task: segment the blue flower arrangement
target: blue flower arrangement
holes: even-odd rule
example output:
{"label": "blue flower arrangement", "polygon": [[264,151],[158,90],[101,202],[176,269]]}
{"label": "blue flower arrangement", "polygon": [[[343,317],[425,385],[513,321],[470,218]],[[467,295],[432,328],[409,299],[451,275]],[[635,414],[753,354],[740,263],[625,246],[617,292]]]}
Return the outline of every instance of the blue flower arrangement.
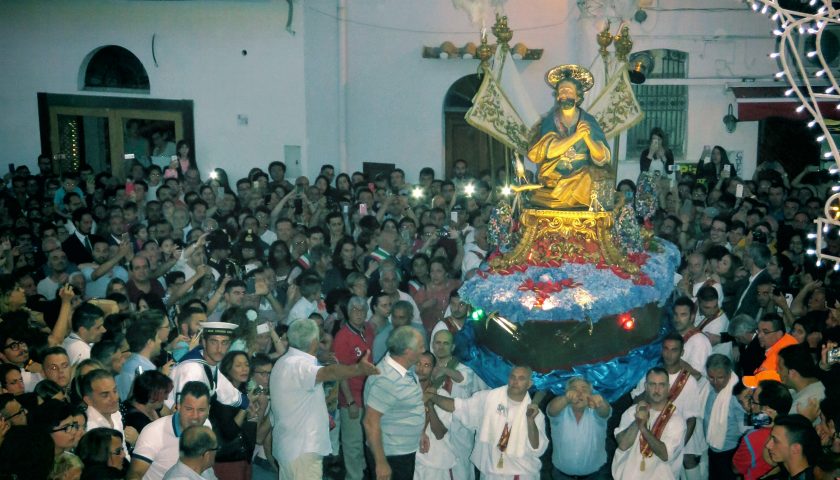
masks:
{"label": "blue flower arrangement", "polygon": [[[565,321],[572,320],[597,322],[600,318],[610,315],[619,314],[652,302],[662,305],[667,301],[673,288],[673,276],[680,262],[679,252],[675,245],[657,238],[661,250],[651,254],[640,270],[652,280],[653,285],[641,285],[634,283],[632,278],[621,278],[608,268],[599,269],[593,264],[565,263],[557,268],[531,266],[523,272],[517,272],[507,275],[488,273],[485,279],[478,275],[464,283],[460,290],[461,299],[488,312],[498,312],[501,316],[514,323],[523,323],[531,320],[550,321]],[[536,292],[519,289],[529,279],[535,282],[559,282],[570,279],[580,285],[552,293],[540,302]]]}

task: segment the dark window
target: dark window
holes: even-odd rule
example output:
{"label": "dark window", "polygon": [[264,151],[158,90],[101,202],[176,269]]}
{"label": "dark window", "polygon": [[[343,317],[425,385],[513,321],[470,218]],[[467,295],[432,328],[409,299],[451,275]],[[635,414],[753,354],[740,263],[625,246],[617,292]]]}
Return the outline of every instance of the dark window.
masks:
{"label": "dark window", "polygon": [[145,69],[139,59],[127,49],[118,46],[110,45],[101,48],[93,54],[86,68],[84,78],[84,90],[138,90],[148,93],[150,89],[149,79]]}

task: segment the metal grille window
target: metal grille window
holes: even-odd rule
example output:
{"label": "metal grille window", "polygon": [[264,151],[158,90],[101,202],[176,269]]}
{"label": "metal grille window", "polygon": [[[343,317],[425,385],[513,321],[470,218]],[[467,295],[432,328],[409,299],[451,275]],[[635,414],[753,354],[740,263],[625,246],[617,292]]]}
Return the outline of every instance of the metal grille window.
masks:
{"label": "metal grille window", "polygon": [[[676,160],[684,159],[685,151],[688,105],[688,87],[684,85],[643,85],[633,85],[634,92],[645,115],[644,120],[629,130],[627,134],[627,160],[636,161],[649,143],[649,132],[655,127],[661,128],[666,133],[668,146],[672,151]],[[687,53],[669,49],[657,49],[646,51],[654,60],[653,71],[646,77],[650,79],[673,79],[686,78]]]}

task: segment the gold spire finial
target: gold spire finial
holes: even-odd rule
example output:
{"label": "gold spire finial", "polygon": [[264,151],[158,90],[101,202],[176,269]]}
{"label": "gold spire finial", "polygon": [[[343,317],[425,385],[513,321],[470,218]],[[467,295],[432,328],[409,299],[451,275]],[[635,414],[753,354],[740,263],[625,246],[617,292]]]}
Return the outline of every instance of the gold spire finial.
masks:
{"label": "gold spire finial", "polygon": [[624,25],[621,29],[619,34],[614,37],[616,52],[616,56],[617,60],[627,62],[629,53],[632,51],[633,46],[633,42],[630,36],[628,26]]}
{"label": "gold spire finial", "polygon": [[477,50],[477,55],[480,60],[480,70],[487,68],[489,69],[489,60],[493,55],[492,48],[487,42],[486,35],[482,35],[481,42]]}
{"label": "gold spire finial", "polygon": [[492,31],[495,37],[497,38],[499,45],[506,49],[509,49],[509,43],[513,35],[513,31],[508,27],[507,16],[503,16],[497,13],[496,16],[496,23],[492,26]]}
{"label": "gold spire finial", "polygon": [[611,25],[609,20],[607,20],[604,29],[596,35],[596,39],[599,46],[599,52],[602,57],[606,59],[609,54],[607,48],[613,41],[613,37],[609,30]]}

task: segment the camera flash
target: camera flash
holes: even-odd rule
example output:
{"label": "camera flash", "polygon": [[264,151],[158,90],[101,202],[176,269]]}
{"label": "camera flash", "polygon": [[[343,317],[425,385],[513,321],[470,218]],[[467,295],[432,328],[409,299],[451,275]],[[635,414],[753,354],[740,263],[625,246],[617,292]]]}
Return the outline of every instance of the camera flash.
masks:
{"label": "camera flash", "polygon": [[472,184],[466,184],[464,188],[464,193],[468,196],[470,196],[475,193],[475,186]]}
{"label": "camera flash", "polygon": [[423,196],[423,191],[421,187],[415,187],[412,191],[412,197],[416,199],[422,198]]}

